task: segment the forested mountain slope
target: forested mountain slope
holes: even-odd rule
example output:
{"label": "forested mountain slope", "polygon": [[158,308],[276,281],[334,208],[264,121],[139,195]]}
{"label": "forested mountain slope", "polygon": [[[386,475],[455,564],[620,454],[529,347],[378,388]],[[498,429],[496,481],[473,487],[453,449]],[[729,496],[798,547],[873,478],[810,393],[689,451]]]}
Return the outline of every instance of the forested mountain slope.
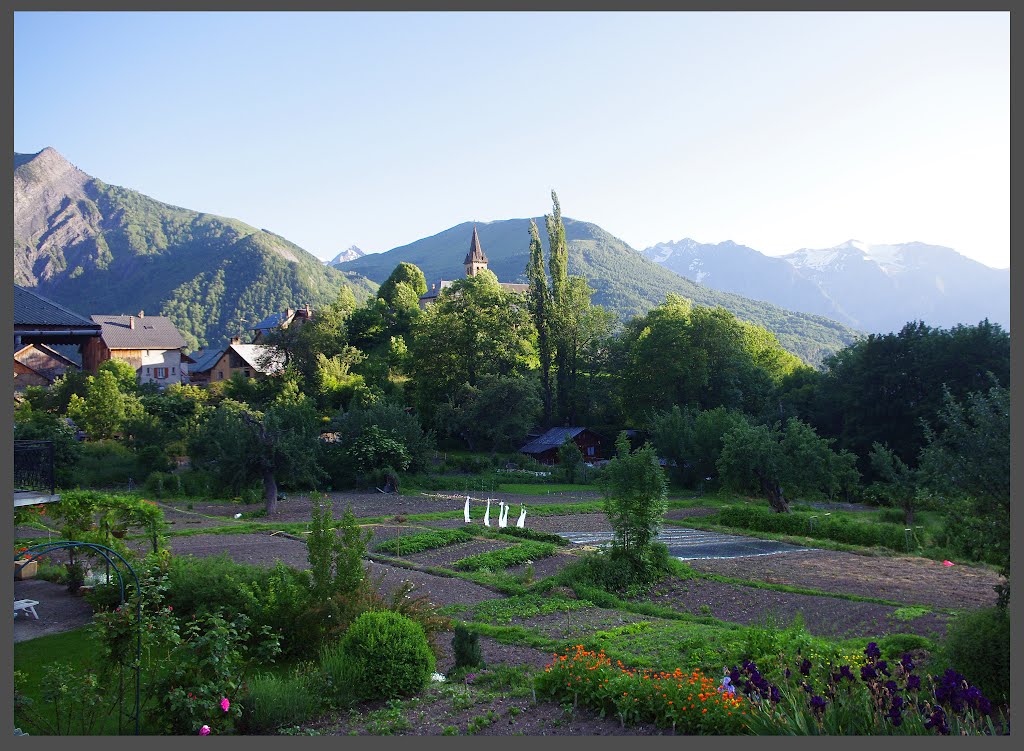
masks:
{"label": "forested mountain slope", "polygon": [[84,315],[134,313],[140,310],[170,317],[192,347],[215,345],[230,335],[251,335],[250,326],[274,311],[306,304],[318,306],[334,301],[343,284],[351,287],[358,301],[367,297],[377,286],[357,273],[327,267],[311,254],[280,236],[235,220],[164,204],[135,191],[109,185],[77,169],[51,147],[33,155],[15,154],[14,188],[15,206],[13,267],[15,283],[32,288]]}

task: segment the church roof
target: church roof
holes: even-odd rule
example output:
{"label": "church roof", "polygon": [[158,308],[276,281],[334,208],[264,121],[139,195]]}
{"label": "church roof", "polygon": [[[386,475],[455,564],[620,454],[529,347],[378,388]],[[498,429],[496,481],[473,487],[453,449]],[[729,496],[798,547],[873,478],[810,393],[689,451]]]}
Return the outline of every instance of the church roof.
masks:
{"label": "church roof", "polygon": [[470,249],[463,263],[465,264],[476,263],[489,263],[488,259],[484,253],[481,247],[476,227],[474,226]]}

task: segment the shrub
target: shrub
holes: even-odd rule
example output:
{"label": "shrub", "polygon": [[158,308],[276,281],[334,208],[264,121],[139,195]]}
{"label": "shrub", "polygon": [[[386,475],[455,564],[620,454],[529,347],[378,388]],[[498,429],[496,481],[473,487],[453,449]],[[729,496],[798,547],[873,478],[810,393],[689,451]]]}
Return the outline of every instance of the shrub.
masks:
{"label": "shrub", "polygon": [[955,618],[949,626],[946,640],[941,650],[941,659],[954,669],[962,673],[987,696],[1000,701],[1008,701],[1010,688],[1010,619],[1008,611],[1004,608],[992,607],[964,613]]}
{"label": "shrub", "polygon": [[[818,514],[816,519],[811,519],[812,514],[795,512],[780,514],[762,506],[745,504],[725,507],[719,511],[718,520],[721,525],[757,531],[769,532],[799,536],[810,536],[827,539],[842,543],[867,547],[878,546],[905,552],[908,546],[904,525],[881,522],[859,522],[844,516]],[[911,546],[919,542],[911,538]]]}
{"label": "shrub", "polygon": [[883,655],[887,659],[898,659],[908,652],[934,652],[936,646],[930,639],[916,634],[906,633],[893,633],[880,638],[878,643]]}
{"label": "shrub", "polygon": [[455,661],[455,669],[466,667],[485,667],[485,664],[479,642],[479,635],[460,624],[456,626],[452,644]]}
{"label": "shrub", "polygon": [[422,626],[405,616],[389,611],[372,611],[361,614],[351,625],[340,642],[341,657],[350,665],[354,693],[363,699],[392,699],[418,692],[427,684],[436,665],[436,661]]}
{"label": "shrub", "polygon": [[283,726],[299,724],[310,719],[322,706],[317,681],[310,675],[298,673],[285,677],[269,674],[258,674],[250,679],[241,697],[243,709],[240,725],[246,734],[261,734],[270,733]]}
{"label": "shrub", "polygon": [[648,588],[673,570],[674,559],[669,555],[667,547],[662,543],[651,543],[640,558],[614,548],[582,556],[563,569],[557,576],[559,582],[575,589],[577,585],[592,586],[607,592],[633,596]]}
{"label": "shrub", "polygon": [[132,451],[115,440],[99,440],[82,444],[81,455],[68,482],[83,487],[108,487],[127,484],[130,479],[138,480],[145,474]]}

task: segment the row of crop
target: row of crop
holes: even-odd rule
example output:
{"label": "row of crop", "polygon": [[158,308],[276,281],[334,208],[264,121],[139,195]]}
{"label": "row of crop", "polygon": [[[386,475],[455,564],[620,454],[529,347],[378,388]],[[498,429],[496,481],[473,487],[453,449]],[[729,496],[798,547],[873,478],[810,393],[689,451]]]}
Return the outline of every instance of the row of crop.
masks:
{"label": "row of crop", "polygon": [[721,525],[755,531],[822,538],[841,543],[868,547],[877,546],[899,551],[918,548],[919,541],[900,524],[873,521],[867,522],[856,521],[848,517],[823,513],[813,514],[798,512],[783,514],[777,513],[765,507],[746,504],[722,508],[718,513],[717,520]]}

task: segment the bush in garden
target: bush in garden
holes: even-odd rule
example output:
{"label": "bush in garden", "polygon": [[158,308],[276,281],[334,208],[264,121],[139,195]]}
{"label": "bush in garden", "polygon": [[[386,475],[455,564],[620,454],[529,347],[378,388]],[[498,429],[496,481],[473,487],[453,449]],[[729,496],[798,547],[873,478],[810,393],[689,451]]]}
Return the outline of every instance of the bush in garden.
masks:
{"label": "bush in garden", "polygon": [[343,659],[351,666],[354,693],[364,699],[390,699],[417,693],[427,684],[436,665],[436,661],[422,626],[405,616],[389,611],[371,611],[362,614],[354,621],[340,641],[340,649]]}
{"label": "bush in garden", "polygon": [[620,661],[616,665],[602,652],[587,651],[581,644],[561,655],[556,655],[536,681],[537,695],[566,704],[581,705],[608,716],[618,717],[623,726],[649,722],[682,734],[735,734],[741,731],[746,716],[748,701],[741,696],[718,690],[718,682],[697,670],[687,673],[678,668],[672,672],[627,669]]}
{"label": "bush in garden", "polygon": [[479,642],[479,635],[462,625],[456,626],[452,643],[456,669],[464,667],[484,667],[485,664]]}
{"label": "bush in garden", "polygon": [[954,669],[963,673],[988,696],[1001,701],[1009,699],[1010,685],[1010,616],[1005,608],[993,607],[960,614],[950,625],[940,657]]}
{"label": "bush in garden", "polygon": [[183,624],[166,657],[159,665],[152,687],[153,705],[146,718],[159,732],[186,735],[233,732],[242,713],[241,688],[249,672],[254,666],[271,664],[279,652],[278,637],[266,626],[254,627],[246,616],[240,614],[228,621],[221,613],[216,612],[193,619]]}

